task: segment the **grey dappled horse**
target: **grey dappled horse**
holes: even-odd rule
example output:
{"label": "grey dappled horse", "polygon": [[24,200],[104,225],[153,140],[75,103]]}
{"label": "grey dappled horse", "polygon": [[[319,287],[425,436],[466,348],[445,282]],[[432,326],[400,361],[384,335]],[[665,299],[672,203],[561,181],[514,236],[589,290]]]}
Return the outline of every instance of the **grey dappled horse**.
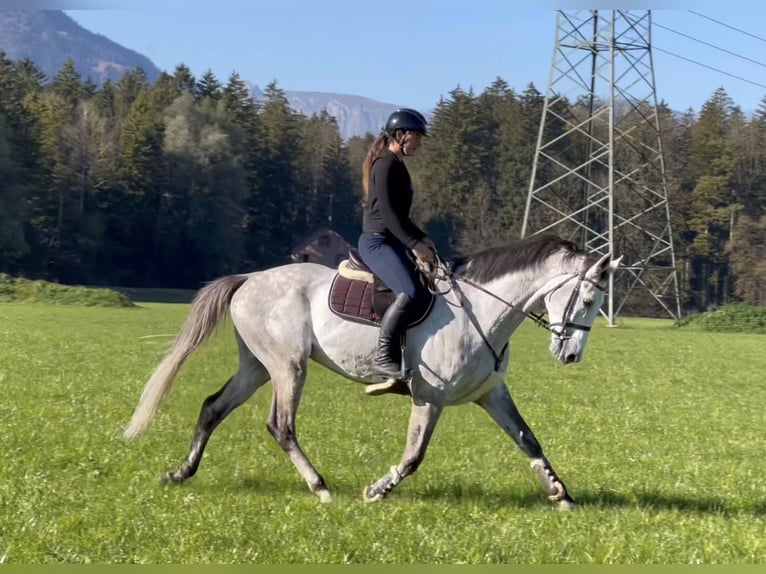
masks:
{"label": "grey dappled horse", "polygon": [[[541,447],[514,404],[503,377],[508,364],[508,338],[528,315],[551,331],[550,352],[563,363],[579,362],[611,275],[620,263],[609,254],[599,257],[579,251],[573,243],[555,237],[535,236],[504,246],[487,249],[455,261],[449,274],[437,280],[438,295],[428,318],[407,332],[406,362],[410,374],[411,411],[404,453],[399,463],[363,492],[367,501],[383,499],[400,481],[418,468],[443,408],[472,401],[484,409],[528,456],[550,499],[566,509],[574,504],[565,487],[545,457]],[[324,502],[333,500],[325,482],[300,447],[295,430],[295,418],[311,358],[347,378],[368,384],[376,382],[373,360],[379,328],[338,318],[328,307],[328,293],[336,270],[316,264],[296,263],[247,274],[219,278],[199,290],[174,346],[148,380],[124,436],[133,438],[145,430],[186,358],[206,340],[229,310],[234,325],[239,352],[239,369],[226,384],[203,402],[189,452],[178,470],[167,473],[162,481],[181,482],[194,475],[212,432],[230,413],[270,379],[273,384],[273,399],[267,427],[314,493]],[[538,304],[546,308],[550,323],[530,313]]]}

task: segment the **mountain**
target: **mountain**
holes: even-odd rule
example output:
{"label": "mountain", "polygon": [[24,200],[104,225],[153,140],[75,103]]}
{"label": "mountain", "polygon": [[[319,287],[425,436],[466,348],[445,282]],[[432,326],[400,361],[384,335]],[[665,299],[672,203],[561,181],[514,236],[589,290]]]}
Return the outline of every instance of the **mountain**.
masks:
{"label": "mountain", "polygon": [[361,96],[316,92],[303,92],[286,90],[286,96],[292,108],[299,112],[309,115],[324,110],[337,120],[341,135],[344,139],[357,135],[362,135],[369,132],[377,136],[385,124],[388,117],[398,106],[392,104],[384,103]]}
{"label": "mountain", "polygon": [[40,11],[10,11],[0,10],[0,49],[12,60],[30,59],[51,79],[69,57],[73,60],[77,70],[84,79],[89,78],[98,85],[107,79],[117,80],[126,72],[137,67],[142,68],[151,82],[156,81],[161,71],[145,56],[121,46],[105,37],[86,30],[61,11],[52,10]]}
{"label": "mountain", "polygon": [[[374,100],[367,97],[335,93],[296,91],[285,90],[285,94],[291,107],[296,111],[308,116],[325,111],[330,115],[335,118],[338,123],[341,135],[345,139],[355,136],[361,136],[368,132],[377,135],[384,126],[389,115],[399,106]],[[249,87],[254,98],[261,100],[264,96],[258,86],[248,83]]]}
{"label": "mountain", "polygon": [[[161,72],[148,57],[126,48],[101,35],[89,31],[78,24],[62,11],[53,10],[37,11],[0,11],[0,51],[4,51],[10,60],[30,59],[51,79],[69,57],[73,59],[76,68],[83,78],[89,78],[99,86],[107,79],[118,80],[126,71],[139,67],[143,69],[151,82],[156,80]],[[336,118],[341,135],[344,139],[369,133],[378,134],[388,116],[398,106],[360,96],[330,93],[293,91],[282,88],[292,108],[298,112],[307,115],[318,114],[324,111]],[[256,85],[248,84],[255,99],[262,99],[263,95]],[[228,78],[218,78],[224,83]]]}

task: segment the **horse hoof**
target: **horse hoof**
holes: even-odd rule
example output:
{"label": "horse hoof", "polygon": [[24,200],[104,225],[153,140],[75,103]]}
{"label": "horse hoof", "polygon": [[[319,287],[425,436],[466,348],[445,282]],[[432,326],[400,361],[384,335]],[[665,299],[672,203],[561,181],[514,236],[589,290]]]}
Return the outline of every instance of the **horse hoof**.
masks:
{"label": "horse hoof", "polygon": [[560,511],[565,512],[574,510],[578,508],[577,504],[574,500],[567,496],[566,498],[561,499],[558,503],[557,509]]}
{"label": "horse hoof", "polygon": [[372,487],[365,487],[363,490],[362,497],[365,502],[376,502],[381,500],[385,497],[385,493]]}
{"label": "horse hoof", "polygon": [[317,491],[314,493],[318,496],[321,503],[330,503],[334,500],[329,490],[324,489],[322,490]]}
{"label": "horse hoof", "polygon": [[181,483],[184,479],[178,472],[168,471],[162,477],[160,481],[162,485]]}

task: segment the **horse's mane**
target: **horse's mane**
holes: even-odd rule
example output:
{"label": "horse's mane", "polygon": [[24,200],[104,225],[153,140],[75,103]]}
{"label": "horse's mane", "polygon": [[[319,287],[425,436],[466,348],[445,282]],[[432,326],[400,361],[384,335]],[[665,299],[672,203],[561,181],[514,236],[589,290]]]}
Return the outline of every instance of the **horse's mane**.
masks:
{"label": "horse's mane", "polygon": [[552,235],[534,235],[527,238],[488,248],[469,254],[459,256],[452,260],[452,269],[469,279],[482,283],[486,283],[511,272],[536,266],[542,263],[555,253],[561,251],[566,259],[571,259],[584,253],[571,241]]}

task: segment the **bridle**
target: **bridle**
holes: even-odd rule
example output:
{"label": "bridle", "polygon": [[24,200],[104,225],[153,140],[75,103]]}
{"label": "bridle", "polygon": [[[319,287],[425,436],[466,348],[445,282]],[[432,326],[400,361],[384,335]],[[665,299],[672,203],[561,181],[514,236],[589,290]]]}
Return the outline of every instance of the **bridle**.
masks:
{"label": "bridle", "polygon": [[[548,292],[545,296],[549,296],[556,290],[565,284],[573,276],[577,277],[577,282],[571,293],[563,314],[563,321],[558,323],[546,323],[546,328],[554,335],[556,339],[562,342],[571,338],[571,336],[565,336],[568,329],[588,332],[592,329],[590,325],[585,325],[574,322],[574,307],[582,288],[583,283],[588,283],[598,291],[606,294],[606,289],[600,286],[597,282],[586,276],[586,270],[581,270],[567,275],[566,279],[556,287]],[[561,327],[558,331],[553,327]]]}
{"label": "bridle", "polygon": [[[430,269],[420,268],[427,279],[427,288],[434,295],[444,295],[452,291],[456,292],[460,301],[459,306],[465,307],[462,291],[455,288],[455,282],[461,282],[467,284],[502,303],[514,311],[523,315],[531,320],[539,327],[543,328],[551,333],[555,339],[562,343],[567,340],[571,339],[571,335],[567,335],[568,330],[577,330],[589,332],[592,326],[574,322],[575,305],[585,282],[604,294],[607,290],[586,275],[587,269],[583,269],[573,272],[562,274],[559,282],[534,299],[538,299],[548,297],[576,276],[577,282],[572,290],[563,314],[561,322],[551,323],[544,318],[544,314],[539,314],[520,308],[465,276],[456,272],[448,267],[446,263],[436,255],[436,264]],[[495,371],[499,368],[508,346],[507,341],[499,355],[494,349],[478,325],[472,320],[485,345],[489,348],[495,360]],[[435,287],[439,281],[448,283],[448,289],[440,291]]]}

